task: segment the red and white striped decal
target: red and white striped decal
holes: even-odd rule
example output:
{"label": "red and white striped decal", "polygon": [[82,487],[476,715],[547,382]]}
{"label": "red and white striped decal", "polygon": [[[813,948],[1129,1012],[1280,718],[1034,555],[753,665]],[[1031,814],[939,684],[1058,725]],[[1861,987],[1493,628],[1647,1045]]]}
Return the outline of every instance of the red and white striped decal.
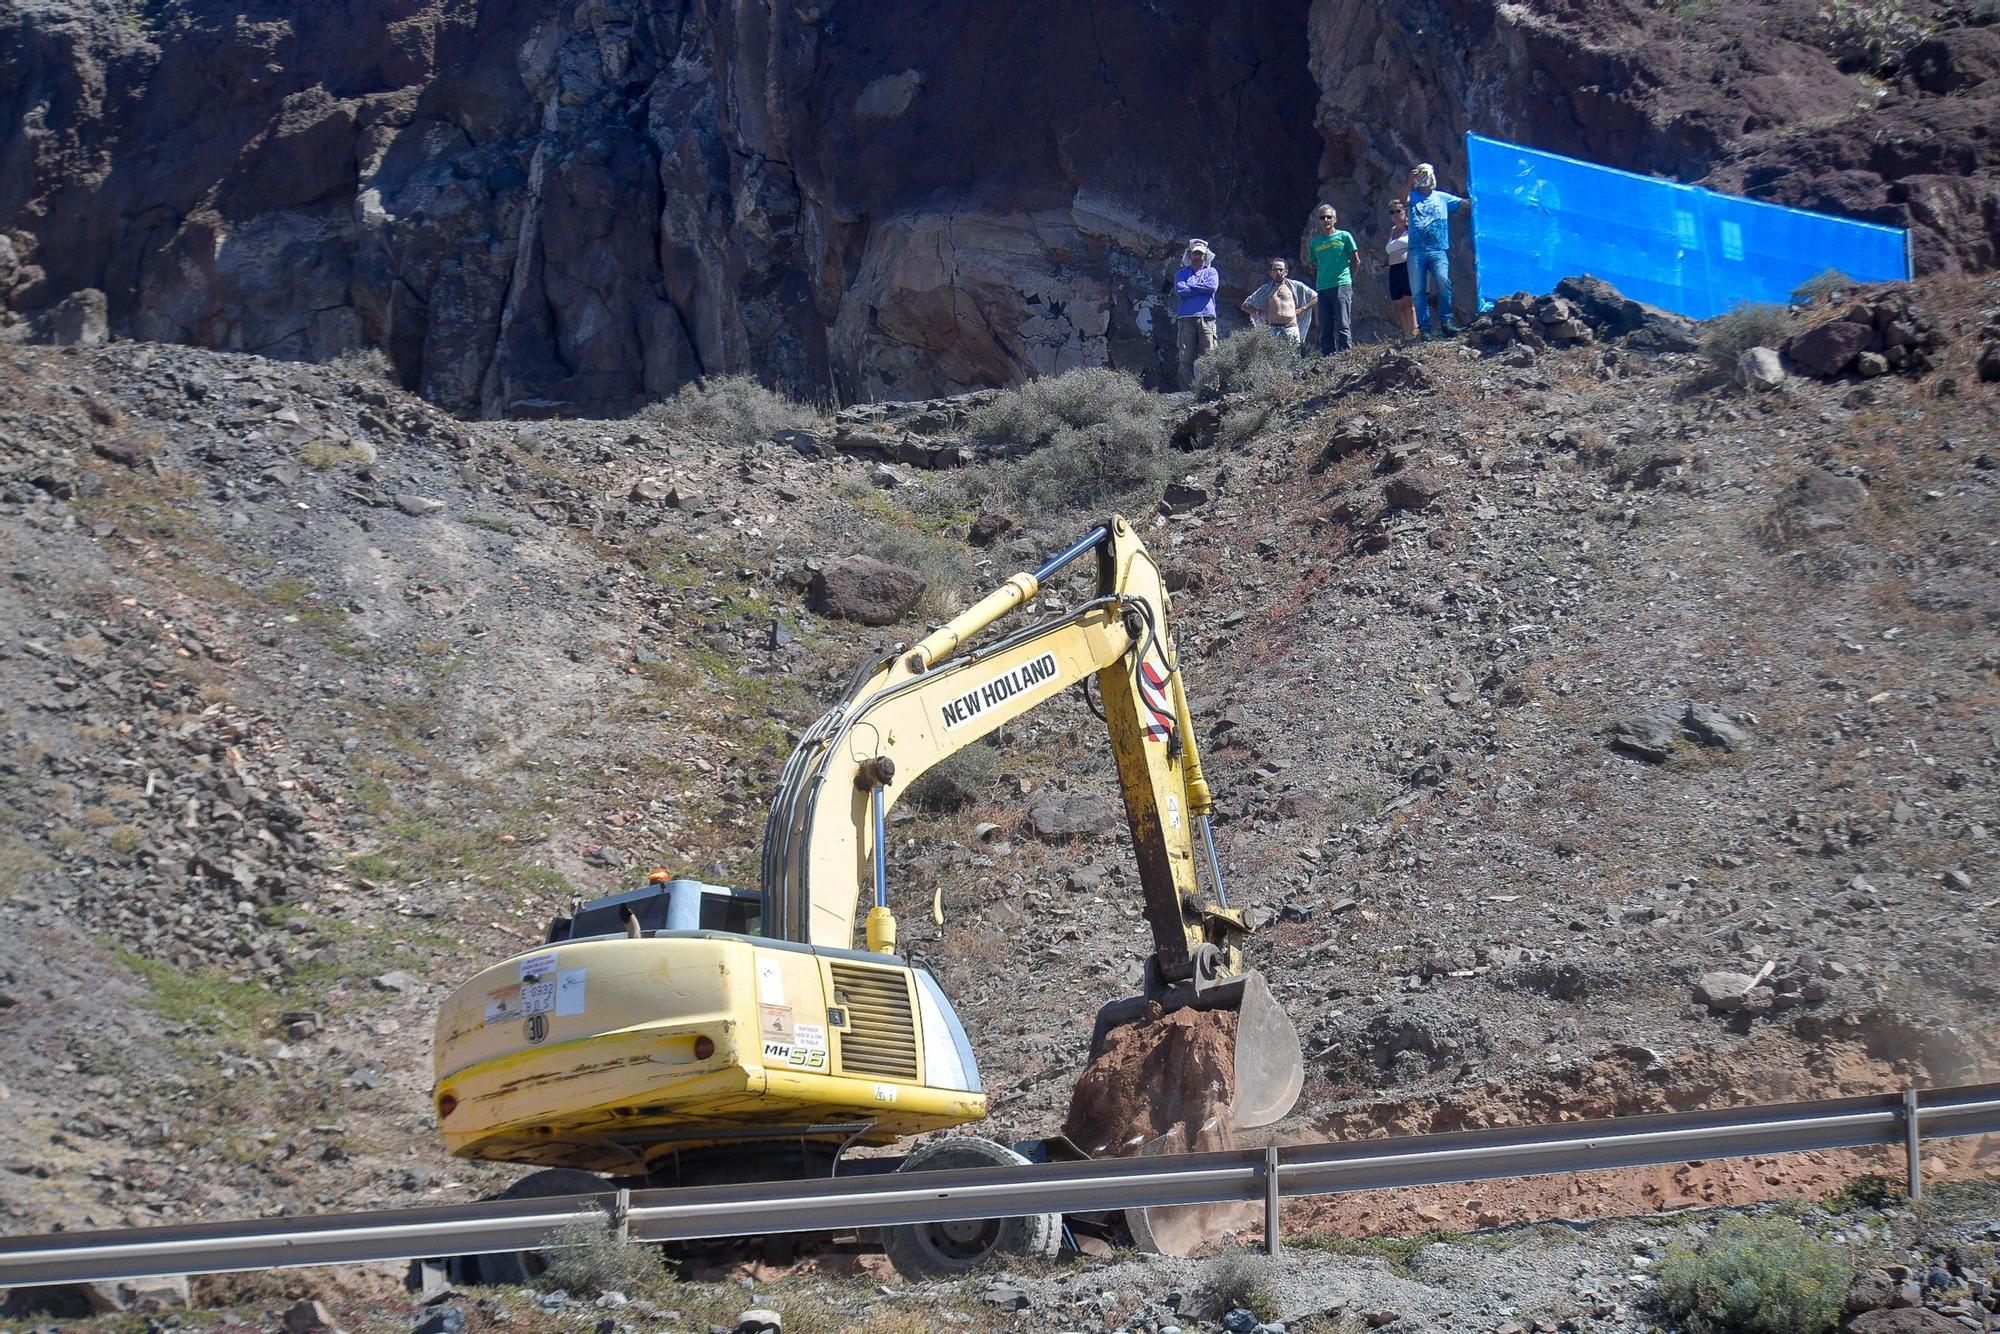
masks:
{"label": "red and white striped decal", "polygon": [[1151,664],[1141,662],[1139,683],[1141,699],[1151,717],[1151,723],[1146,729],[1146,737],[1151,740],[1165,742],[1171,734],[1174,724],[1174,717],[1167,696],[1167,677]]}

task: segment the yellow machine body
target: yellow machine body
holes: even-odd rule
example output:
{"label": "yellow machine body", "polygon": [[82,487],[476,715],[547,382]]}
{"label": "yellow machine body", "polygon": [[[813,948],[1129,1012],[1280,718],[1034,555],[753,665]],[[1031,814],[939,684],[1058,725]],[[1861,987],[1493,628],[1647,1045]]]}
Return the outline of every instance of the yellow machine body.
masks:
{"label": "yellow machine body", "polygon": [[436,1034],[437,1102],[445,1144],[455,1156],[580,1168],[623,1175],[645,1171],[660,1154],[824,1126],[822,1137],[870,1144],[978,1120],[987,1112],[969,1047],[934,982],[893,957],[820,949],[715,932],[578,940],[544,946],[488,968],[455,991],[442,1010]]}
{"label": "yellow machine body", "polygon": [[[1158,1005],[1238,1009],[1236,1125],[1269,1125],[1293,1106],[1303,1077],[1297,1035],[1258,975],[1242,969],[1243,914],[1226,904],[1207,826],[1211,805],[1169,627],[1170,603],[1161,571],[1126,519],[1116,516],[1035,572],[1019,574],[915,645],[890,648],[856,674],[845,696],[805,732],[782,774],[766,825],[758,893],[703,887],[711,902],[744,912],[742,931],[693,929],[686,880],[593,902],[551,927],[550,943],[487,969],[458,989],[440,1014],[435,1047],[438,1122],[452,1154],[646,1176],[667,1154],[778,1138],[870,1143],[980,1120],[987,1111],[973,1052],[936,981],[895,956],[897,935],[883,824],[897,796],[924,771],[1068,689],[1095,686],[1117,767],[1153,946],[1146,994],[1104,1008],[1096,1037]],[[1096,595],[1073,610],[975,644],[982,632],[1030,603],[1057,569],[1088,555],[1096,563]],[[1208,851],[1212,894],[1200,885],[1196,832]],[[860,906],[873,889],[863,931],[867,951],[853,949]]]}

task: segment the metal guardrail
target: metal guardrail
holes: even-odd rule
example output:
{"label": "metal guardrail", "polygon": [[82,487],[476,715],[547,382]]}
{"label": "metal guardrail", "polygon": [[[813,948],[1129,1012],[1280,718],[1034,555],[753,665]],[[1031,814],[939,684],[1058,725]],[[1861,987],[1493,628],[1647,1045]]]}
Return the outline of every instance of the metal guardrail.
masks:
{"label": "metal guardrail", "polygon": [[1919,1192],[1918,1151],[1920,1140],[2000,1133],[2000,1083],[1853,1098],[1239,1151],[696,1188],[650,1189],[451,1206],[0,1239],[0,1287],[279,1267],[385,1261],[537,1249],[550,1231],[586,1212],[606,1213],[631,1239],[649,1242],[877,1227],[1048,1212],[1090,1212],[1236,1201],[1264,1201],[1267,1249],[1276,1249],[1279,1198],[1523,1176],[1594,1171],[1696,1160],[1888,1145],[1905,1147],[1912,1195]]}

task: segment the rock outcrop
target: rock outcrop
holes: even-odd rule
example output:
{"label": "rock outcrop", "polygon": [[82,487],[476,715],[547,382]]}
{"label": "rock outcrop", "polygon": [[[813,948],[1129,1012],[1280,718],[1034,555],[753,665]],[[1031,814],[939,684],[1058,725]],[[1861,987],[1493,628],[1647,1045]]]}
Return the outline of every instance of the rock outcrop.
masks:
{"label": "rock outcrop", "polygon": [[[1837,65],[1805,0],[1687,9],[1598,0],[1530,7],[1498,0],[1163,1],[1111,12],[1048,0],[922,17],[901,3],[762,6],[743,0],[389,0],[248,10],[211,1],[50,0],[0,13],[0,322],[36,336],[74,293],[102,291],[108,334],[323,361],[369,345],[385,349],[399,380],[461,416],[624,411],[703,374],[749,371],[802,395],[850,401],[949,393],[1092,363],[1156,376],[1172,359],[1163,277],[1190,232],[1219,245],[1228,309],[1270,254],[1291,254],[1316,191],[1334,200],[1371,257],[1383,241],[1382,209],[1416,159],[1436,161],[1448,188],[1462,182],[1464,131],[1913,227],[1923,268],[1990,267],[2000,203],[1993,176],[1994,30],[1946,26],[1877,69],[1879,97]],[[1357,302],[1363,329],[1388,315],[1377,276],[1365,273]],[[1472,293],[1469,249],[1460,247],[1462,306]]]}

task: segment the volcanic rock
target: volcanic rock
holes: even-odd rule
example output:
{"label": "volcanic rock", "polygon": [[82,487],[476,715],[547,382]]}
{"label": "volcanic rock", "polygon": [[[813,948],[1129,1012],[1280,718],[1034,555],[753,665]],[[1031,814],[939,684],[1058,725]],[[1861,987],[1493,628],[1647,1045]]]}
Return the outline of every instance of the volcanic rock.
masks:
{"label": "volcanic rock", "polygon": [[1612,725],[1609,735],[1610,745],[1654,762],[1662,762],[1670,757],[1675,745],[1675,728],[1663,718],[1649,714],[1639,714],[1620,719]]}
{"label": "volcanic rock", "polygon": [[1869,325],[1843,319],[1828,322],[1787,339],[1783,352],[1806,373],[1826,378],[1836,378],[1852,368],[1859,354],[1870,346],[1874,336]]}
{"label": "volcanic rock", "polygon": [[1744,351],[1738,358],[1735,374],[1736,382],[1743,387],[1755,390],[1770,390],[1782,386],[1786,377],[1778,351],[1764,347],[1754,347]]}
{"label": "volcanic rock", "polygon": [[825,614],[877,627],[894,623],[911,611],[927,587],[924,578],[915,572],[861,553],[830,563],[813,575],[810,591],[814,607]]}

